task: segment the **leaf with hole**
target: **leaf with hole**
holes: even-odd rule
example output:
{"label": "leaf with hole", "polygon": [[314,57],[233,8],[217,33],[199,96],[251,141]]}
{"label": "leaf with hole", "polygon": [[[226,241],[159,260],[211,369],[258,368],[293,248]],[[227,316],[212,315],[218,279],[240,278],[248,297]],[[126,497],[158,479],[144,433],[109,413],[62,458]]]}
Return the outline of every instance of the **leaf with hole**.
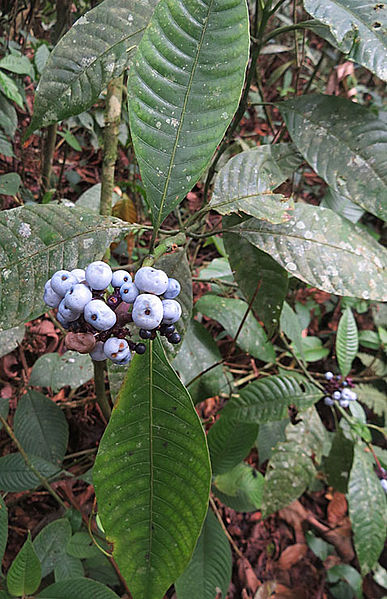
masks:
{"label": "leaf with hole", "polygon": [[262,504],[262,497],[264,482],[264,478],[261,473],[246,463],[242,462],[229,471],[219,475],[214,478],[213,489],[217,497],[226,505],[237,511],[250,512],[260,509]]}
{"label": "leaf with hole", "polygon": [[340,371],[344,378],[349,374],[352,366],[352,363],[358,351],[359,344],[358,331],[356,321],[350,308],[348,306],[342,314],[338,325],[335,349]]}
{"label": "leaf with hole", "polygon": [[54,353],[46,354],[40,357],[35,363],[32,370],[30,380],[30,385],[52,388],[55,392],[64,387],[69,385],[73,390],[88,382],[93,376],[93,371],[92,360],[88,354],[80,354],[75,351],[68,351],[61,355]]}
{"label": "leaf with hole", "polygon": [[244,459],[249,453],[255,442],[258,432],[258,425],[244,422],[241,423],[230,418],[224,418],[221,416],[212,426],[208,432],[207,439],[210,455],[212,470],[214,475],[221,474],[230,470]]}
{"label": "leaf with hole", "polygon": [[37,595],[37,599],[67,599],[71,598],[82,599],[119,599],[119,596],[109,588],[99,582],[86,578],[75,578],[57,582],[47,587]]}
{"label": "leaf with hole", "polygon": [[318,95],[306,95],[282,103],[278,105],[293,141],[301,153],[317,174],[322,177],[335,192],[386,221],[387,209],[385,200],[387,192],[387,175],[385,165],[385,157],[387,150],[387,124],[365,107],[341,97]]}
{"label": "leaf with hole", "polygon": [[149,343],[146,354],[134,358],[107,428],[101,441],[93,472],[93,477],[101,520],[108,541],[113,543],[113,556],[129,586],[134,599],[159,599],[184,570],[190,560],[206,514],[211,474],[207,446],[203,429],[188,393],[166,359],[160,340],[156,338],[153,343]]}
{"label": "leaf with hole", "polygon": [[0,330],[14,327],[38,316],[44,312],[43,293],[44,285],[53,273],[60,269],[82,268],[94,260],[100,259],[111,242],[122,234],[130,232],[130,225],[119,220],[95,215],[87,211],[56,204],[42,205],[28,205],[0,212]]}
{"label": "leaf with hole", "polygon": [[28,537],[10,567],[7,574],[7,587],[9,592],[15,596],[20,596],[31,595],[36,591],[40,584],[41,580],[41,565],[32,545],[30,533],[28,533]]}
{"label": "leaf with hole", "polygon": [[[0,457],[0,489],[9,492],[19,492],[36,488],[41,485],[40,479],[36,476],[26,464],[19,452]],[[59,467],[37,456],[29,456],[32,465],[45,477],[50,480],[56,478],[61,471]]]}
{"label": "leaf with hole", "polygon": [[39,128],[83,112],[95,103],[110,80],[120,75],[128,65],[139,42],[148,24],[157,0],[133,0],[129,3],[125,0],[106,0],[79,18],[54,48],[44,67],[35,98],[33,119],[27,131],[27,136]]}
{"label": "leaf with hole", "polygon": [[261,250],[266,252],[293,276],[298,278],[309,284],[329,293],[379,301],[387,300],[384,269],[387,262],[387,251],[362,229],[328,209],[299,203],[295,207],[292,220],[287,223],[275,225],[251,218],[232,228],[239,234]]}
{"label": "leaf with hole", "polygon": [[130,71],[128,84],[130,124],[134,148],[147,194],[147,201],[152,213],[153,223],[156,229],[164,219],[180,202],[201,176],[223,136],[238,105],[243,84],[248,55],[249,40],[248,31],[248,14],[245,0],[213,0],[204,2],[200,0],[161,0],[155,10],[150,24],[141,41]]}
{"label": "leaf with hole", "polygon": [[177,599],[212,599],[221,592],[222,597],[226,597],[227,592],[231,577],[232,557],[230,545],[221,526],[213,512],[209,509],[199,538],[191,560],[186,569],[175,583]]}
{"label": "leaf with hole", "polygon": [[62,518],[54,521],[43,528],[33,540],[33,548],[41,563],[42,575],[43,578],[52,572],[57,565],[61,563],[66,554],[66,546],[71,536],[71,526],[68,518]]}

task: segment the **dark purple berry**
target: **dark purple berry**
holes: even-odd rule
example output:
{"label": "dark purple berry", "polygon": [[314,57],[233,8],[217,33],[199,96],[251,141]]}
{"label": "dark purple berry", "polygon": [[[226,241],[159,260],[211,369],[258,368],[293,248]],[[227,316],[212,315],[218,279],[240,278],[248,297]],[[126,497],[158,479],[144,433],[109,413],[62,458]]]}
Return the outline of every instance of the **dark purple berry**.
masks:
{"label": "dark purple berry", "polygon": [[107,304],[110,308],[115,309],[119,304],[122,301],[121,298],[114,294],[113,294],[109,296],[106,301]]}
{"label": "dark purple berry", "polygon": [[169,325],[163,324],[160,328],[160,334],[168,337],[170,335],[175,332],[175,327],[173,324]]}
{"label": "dark purple berry", "polygon": [[144,329],[140,329],[139,332],[139,336],[143,339],[150,339],[152,335],[152,331]]}
{"label": "dark purple berry", "polygon": [[144,354],[146,352],[146,348],[145,344],[141,343],[137,343],[139,344],[136,344],[135,348],[134,348],[136,353],[140,354]]}
{"label": "dark purple berry", "polygon": [[180,333],[174,332],[172,334],[168,335],[167,340],[172,344],[176,344],[180,343],[181,339]]}

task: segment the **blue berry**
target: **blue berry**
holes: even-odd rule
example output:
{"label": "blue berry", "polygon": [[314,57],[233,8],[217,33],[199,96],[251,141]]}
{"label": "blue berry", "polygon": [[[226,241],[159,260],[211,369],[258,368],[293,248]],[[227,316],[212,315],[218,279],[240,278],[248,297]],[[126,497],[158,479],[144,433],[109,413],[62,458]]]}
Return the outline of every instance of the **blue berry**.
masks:
{"label": "blue berry", "polygon": [[58,307],[58,313],[68,322],[72,322],[78,319],[80,315],[80,311],[75,311],[70,308],[67,304],[66,302],[66,298],[63,298]]}
{"label": "blue berry", "polygon": [[342,395],[340,391],[334,391],[332,395],[332,398],[335,400],[340,400],[342,396]]}
{"label": "blue berry", "polygon": [[109,265],[104,262],[100,261],[95,261],[88,265],[85,272],[85,277],[87,282],[92,289],[99,290],[103,290],[107,288],[110,284],[112,279],[112,271]]}
{"label": "blue berry", "polygon": [[168,299],[162,301],[163,313],[163,318],[162,320],[163,324],[173,324],[178,321],[181,315],[181,306],[177,301]]}
{"label": "blue berry", "polygon": [[357,394],[351,390],[347,388],[346,388],[342,391],[341,395],[343,399],[350,401],[355,401],[357,398]]}
{"label": "blue berry", "polygon": [[181,337],[179,333],[178,332],[174,332],[166,337],[171,344],[176,344],[180,343],[181,339]]}
{"label": "blue berry", "polygon": [[167,289],[164,294],[164,298],[167,299],[175,299],[179,294],[181,290],[180,284],[176,279],[172,278],[168,278],[168,285]]}
{"label": "blue berry", "polygon": [[325,405],[330,406],[334,405],[335,402],[334,401],[331,397],[327,396],[324,399],[324,401]]}
{"label": "blue berry", "polygon": [[342,387],[347,387],[348,386],[348,382],[347,381],[343,381],[342,383]]}
{"label": "blue berry", "polygon": [[44,292],[43,299],[46,305],[52,308],[57,308],[62,299],[62,297],[55,292],[52,288],[51,285],[51,280],[47,281],[44,287]]}
{"label": "blue berry", "polygon": [[81,283],[77,283],[67,292],[65,296],[66,306],[72,310],[80,312],[84,309],[85,305],[92,300],[92,292],[86,285]]}
{"label": "blue berry", "polygon": [[161,301],[157,296],[149,294],[140,294],[136,299],[133,306],[132,314],[132,318],[135,325],[140,328],[151,330],[159,326],[163,317],[163,306]]}
{"label": "blue berry", "polygon": [[66,270],[59,270],[52,276],[51,281],[51,287],[56,293],[62,297],[64,297],[66,293],[72,286],[78,282],[75,276]]}
{"label": "blue berry", "polygon": [[380,482],[382,487],[387,494],[387,479],[381,479]]}
{"label": "blue berry", "polygon": [[130,275],[127,271],[123,270],[120,270],[113,272],[113,274],[111,282],[112,286],[116,288],[120,288],[124,283],[127,283],[132,281],[132,279]]}
{"label": "blue berry", "polygon": [[77,278],[78,282],[82,282],[85,281],[85,271],[86,270],[77,268],[78,269],[73,269],[71,272],[71,274]]}
{"label": "blue berry", "polygon": [[118,365],[123,366],[128,365],[132,358],[132,356],[129,350],[128,354],[127,354],[123,357],[115,359],[112,359],[112,362]]}
{"label": "blue berry", "polygon": [[144,354],[146,351],[146,345],[142,343],[137,343],[135,346],[135,352],[139,354]]}
{"label": "blue berry", "polygon": [[95,361],[102,361],[107,359],[107,357],[104,352],[103,350],[104,346],[104,344],[102,341],[98,341],[95,346],[93,350],[90,353],[91,358]]}
{"label": "blue berry", "polygon": [[334,378],[334,374],[332,372],[328,371],[329,372],[326,372],[324,376],[325,376],[325,379],[329,381],[333,379]]}
{"label": "blue berry", "polygon": [[85,306],[84,311],[84,317],[86,321],[96,329],[100,331],[104,331],[109,329],[116,324],[116,314],[108,307],[104,301],[96,299],[91,301]]}
{"label": "blue berry", "polygon": [[120,295],[123,301],[127,303],[133,303],[139,294],[139,290],[133,282],[129,281],[122,284],[120,288]]}
{"label": "blue berry", "polygon": [[167,289],[168,285],[168,278],[165,272],[159,269],[156,269],[152,267],[142,267],[136,272],[134,281],[137,288],[143,292],[155,294],[160,295],[164,294]]}
{"label": "blue berry", "polygon": [[124,339],[120,339],[116,337],[111,337],[105,342],[103,350],[107,357],[113,360],[120,359],[126,357],[129,350],[128,342]]}
{"label": "blue berry", "polygon": [[139,336],[143,339],[150,339],[152,335],[152,333],[150,330],[144,329],[140,329],[139,332]]}
{"label": "blue berry", "polygon": [[344,408],[347,408],[349,405],[349,400],[345,399],[340,399],[339,402],[340,406]]}
{"label": "blue berry", "polygon": [[57,312],[56,316],[56,320],[61,324],[64,329],[68,329],[69,327],[69,321],[64,318],[60,312]]}

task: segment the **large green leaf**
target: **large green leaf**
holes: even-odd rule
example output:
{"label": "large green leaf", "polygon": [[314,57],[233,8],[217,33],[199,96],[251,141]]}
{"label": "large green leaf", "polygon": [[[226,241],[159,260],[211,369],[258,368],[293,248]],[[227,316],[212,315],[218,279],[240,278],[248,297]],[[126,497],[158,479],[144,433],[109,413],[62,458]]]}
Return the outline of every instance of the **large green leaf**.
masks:
{"label": "large green leaf", "polygon": [[336,355],[341,373],[344,378],[348,375],[351,369],[352,363],[358,351],[359,343],[358,331],[355,318],[350,307],[347,307],[344,311],[340,319],[337,331],[335,350],[336,348]]}
{"label": "large green leaf", "polygon": [[53,571],[56,566],[61,562],[66,554],[66,546],[71,536],[71,526],[68,518],[62,518],[52,522],[43,528],[35,538],[33,542],[33,547],[40,561],[42,570],[42,577],[46,576]]}
{"label": "large green leaf", "polygon": [[38,594],[38,599],[74,599],[76,596],[76,599],[119,599],[119,596],[109,588],[99,582],[86,578],[75,578],[57,582],[47,587]]}
{"label": "large green leaf", "polygon": [[22,396],[18,403],[14,418],[14,431],[23,448],[27,453],[40,457],[54,464],[60,465],[66,452],[69,434],[67,421],[62,410],[51,399],[36,391],[31,390]]}
{"label": "large green leaf", "polygon": [[358,205],[354,203],[345,197],[339,194],[332,189],[328,188],[320,204],[321,207],[329,208],[330,209],[354,223],[357,223],[364,214],[364,210]]}
{"label": "large green leaf", "polygon": [[15,596],[20,596],[31,595],[38,589],[41,579],[41,567],[39,559],[34,550],[29,533],[26,541],[9,568],[7,575],[7,587],[9,592]]}
{"label": "large green leaf", "polygon": [[68,351],[61,355],[54,353],[46,354],[40,357],[35,363],[31,372],[30,383],[32,385],[52,388],[55,392],[64,387],[69,385],[72,389],[76,389],[88,381],[93,377],[93,367],[91,357],[87,354],[80,354],[75,351]]}
{"label": "large green leaf", "polygon": [[264,478],[261,473],[247,464],[242,462],[229,471],[215,477],[213,488],[216,495],[224,504],[233,509],[238,511],[247,512],[255,511],[261,508],[264,483]]}
{"label": "large green leaf", "polygon": [[59,560],[56,565],[54,571],[55,582],[76,578],[84,576],[84,571],[82,561],[78,558],[69,555],[64,552]]}
{"label": "large green leaf", "polygon": [[93,475],[100,517],[108,540],[113,543],[113,555],[135,599],[161,599],[166,590],[185,568],[193,552],[207,509],[210,480],[210,469],[207,445],[201,424],[188,393],[166,359],[159,338],[149,345],[145,355],[135,357],[100,445],[94,468]]}
{"label": "large green leaf", "polygon": [[[27,466],[19,452],[0,457],[0,489],[5,491],[14,492],[18,492],[33,489],[41,485],[39,478]],[[51,463],[41,458],[34,456],[30,456],[31,463],[42,475],[49,479],[54,477],[59,473],[60,469]]]}
{"label": "large green leaf", "polygon": [[134,147],[147,193],[147,200],[152,212],[154,226],[158,227],[162,221],[184,197],[201,176],[218,144],[222,138],[238,105],[244,78],[249,46],[247,6],[245,0],[161,0],[157,6],[150,24],[141,41],[130,72],[128,85],[129,95],[130,123]]}
{"label": "large green leaf", "polygon": [[[241,299],[226,298],[208,294],[203,296],[195,303],[195,310],[219,322],[230,336],[234,338],[236,335],[248,308],[248,304]],[[267,340],[267,336],[263,328],[249,311],[248,315],[244,322],[237,339],[237,344],[242,350],[263,361],[268,362],[274,362],[275,358],[275,353],[272,344]]]}
{"label": "large green leaf", "polygon": [[321,398],[322,392],[305,378],[280,375],[275,375],[257,380],[245,386],[237,396],[233,396],[225,405],[222,412],[223,416],[245,423],[262,423],[284,419],[288,414],[288,406],[294,404],[300,410],[306,410]]}
{"label": "large green leaf", "polygon": [[127,66],[133,55],[134,50],[139,42],[154,10],[157,0],[106,0],[83,15],[62,38],[51,53],[43,71],[36,94],[33,118],[27,133],[31,133],[36,129],[86,111],[98,98],[101,92],[112,78],[119,76]]}
{"label": "large green leaf", "polygon": [[383,548],[386,536],[387,512],[386,495],[374,470],[372,455],[365,450],[365,446],[356,444],[354,448],[354,458],[348,485],[348,499],[349,513],[353,530],[355,547],[363,575],[375,566]]}
{"label": "large green leaf", "polygon": [[86,211],[55,204],[45,205],[28,205],[1,212],[0,217],[0,330],[13,327],[38,316],[44,312],[43,293],[44,284],[57,269],[71,269],[85,266],[92,261],[102,257],[109,244],[122,233],[130,231],[130,225],[120,220],[98,216]]}
{"label": "large green leaf", "polygon": [[262,250],[266,252],[291,274],[307,283],[330,293],[380,301],[386,300],[387,296],[383,266],[386,262],[387,251],[362,229],[328,209],[300,203],[295,206],[293,219],[287,223],[275,225],[251,218],[234,228],[243,237]]}
{"label": "large green leaf", "polygon": [[249,453],[255,442],[258,432],[258,425],[249,423],[239,423],[238,421],[228,418],[224,418],[221,416],[210,429],[207,437],[213,475],[221,474],[230,470],[244,459]]}
{"label": "large green leaf", "polygon": [[367,384],[359,384],[355,386],[354,391],[357,393],[359,401],[363,403],[369,408],[376,414],[385,418],[387,423],[387,407],[386,394],[373,385]]}
{"label": "large green leaf", "polygon": [[209,508],[201,533],[191,560],[187,568],[175,583],[175,587],[178,599],[214,599],[221,590],[222,597],[226,597],[227,592],[231,577],[232,561],[232,556],[229,543],[221,526],[213,512]]}
{"label": "large green leaf", "polygon": [[7,507],[1,495],[0,496],[0,565],[2,562],[7,542],[8,536],[8,514]]}
{"label": "large green leaf", "polygon": [[[253,300],[252,308],[264,325],[270,337],[278,326],[282,305],[288,289],[288,276],[285,270],[267,254],[257,248],[246,240],[233,233],[225,233],[223,237],[225,246],[235,278],[248,304]],[[224,217],[222,226],[227,230],[231,224],[236,225],[237,221],[232,221],[233,217]],[[260,287],[256,294],[258,283]]]}
{"label": "large green leaf", "polygon": [[305,95],[282,103],[278,105],[294,143],[312,167],[337,193],[381,218],[387,219],[387,209],[385,200],[387,192],[387,176],[385,160],[387,149],[387,123],[380,119],[365,107],[340,97],[319,95]]}
{"label": "large green leaf", "polygon": [[373,1],[355,0],[304,0],[304,7],[312,16],[328,26],[340,49],[354,61],[366,67],[382,79],[387,80],[387,64],[386,60],[387,48],[386,36],[387,16],[386,4]]}
{"label": "large green leaf", "polygon": [[23,340],[25,332],[25,328],[22,324],[21,326],[16,327],[0,332],[0,358],[17,348],[19,343]]}

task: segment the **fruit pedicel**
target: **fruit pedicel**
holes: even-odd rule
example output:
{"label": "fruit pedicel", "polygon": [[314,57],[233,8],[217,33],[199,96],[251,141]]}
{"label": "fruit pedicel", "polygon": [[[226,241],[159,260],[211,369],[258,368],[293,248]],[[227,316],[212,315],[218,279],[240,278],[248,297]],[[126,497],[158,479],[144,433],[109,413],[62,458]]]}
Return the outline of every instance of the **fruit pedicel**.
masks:
{"label": "fruit pedicel", "polygon": [[68,349],[73,349],[82,353],[89,353],[93,360],[98,361],[109,359],[116,364],[124,366],[130,363],[132,353],[145,354],[146,348],[144,343],[131,341],[132,334],[125,325],[131,322],[139,329],[138,334],[141,339],[154,339],[158,330],[171,344],[177,344],[182,340],[174,325],[181,318],[181,306],[175,298],[180,294],[180,283],[175,279],[169,278],[163,270],[147,266],[140,268],[136,273],[133,281],[131,275],[125,270],[112,271],[109,265],[101,261],[95,261],[88,265],[86,269],[59,270],[45,283],[43,299],[47,306],[57,309],[56,317],[59,323],[68,331],[65,341]]}

